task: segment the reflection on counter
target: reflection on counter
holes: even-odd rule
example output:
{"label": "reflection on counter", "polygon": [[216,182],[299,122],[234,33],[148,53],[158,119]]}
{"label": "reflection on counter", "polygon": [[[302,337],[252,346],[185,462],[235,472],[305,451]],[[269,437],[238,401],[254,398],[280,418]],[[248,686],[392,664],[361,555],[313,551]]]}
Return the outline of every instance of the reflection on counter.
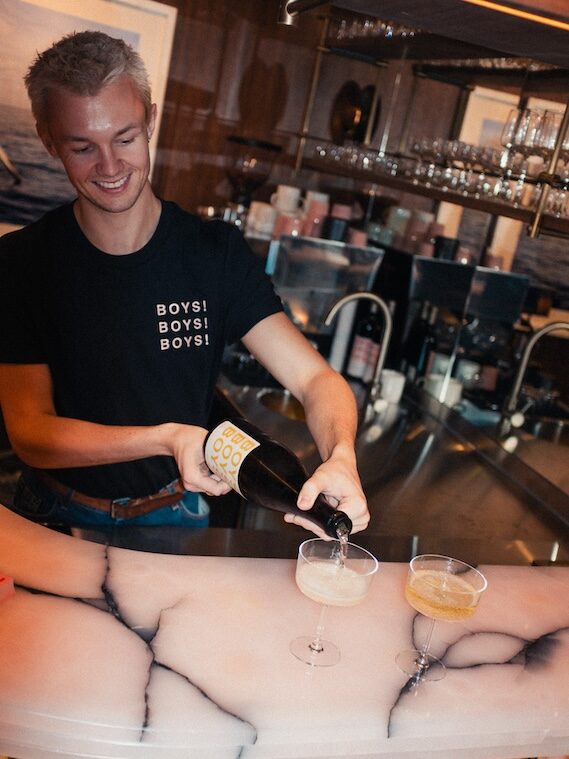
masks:
{"label": "reflection on counter", "polygon": [[[481,551],[488,561],[494,547],[507,544],[520,562],[549,561],[553,555],[560,560],[569,558],[569,493],[562,490],[563,483],[545,479],[538,470],[542,453],[537,446],[532,450],[532,462],[506,452],[498,440],[483,429],[472,425],[458,413],[425,392],[408,385],[400,404],[382,404],[372,417],[361,423],[357,443],[358,466],[372,516],[370,527],[357,538],[371,541],[389,536],[396,538],[416,536],[413,550],[430,551],[433,544],[444,553],[450,553],[448,546],[470,543],[468,559],[476,562]],[[268,409],[259,402],[260,387],[236,386],[225,377],[219,387],[247,418],[293,450],[311,472],[321,460],[305,425]],[[243,517],[243,527],[282,530],[282,520],[247,505]],[[542,546],[534,549],[526,546],[536,542]],[[561,472],[569,471],[566,460]]]}

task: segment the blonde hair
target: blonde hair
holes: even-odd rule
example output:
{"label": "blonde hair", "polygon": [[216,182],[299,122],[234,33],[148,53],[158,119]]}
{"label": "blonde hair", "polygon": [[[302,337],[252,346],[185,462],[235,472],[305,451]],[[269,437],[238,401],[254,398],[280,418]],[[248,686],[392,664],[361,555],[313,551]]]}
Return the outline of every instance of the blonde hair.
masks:
{"label": "blonde hair", "polygon": [[24,80],[30,100],[33,114],[39,125],[45,124],[47,117],[47,107],[50,90],[57,88],[64,88],[78,95],[95,95],[105,86],[124,76],[131,80],[144,105],[147,118],[151,105],[151,90],[145,66],[139,54],[123,40],[98,31],[84,31],[67,35],[43,52],[38,54],[28,70]]}

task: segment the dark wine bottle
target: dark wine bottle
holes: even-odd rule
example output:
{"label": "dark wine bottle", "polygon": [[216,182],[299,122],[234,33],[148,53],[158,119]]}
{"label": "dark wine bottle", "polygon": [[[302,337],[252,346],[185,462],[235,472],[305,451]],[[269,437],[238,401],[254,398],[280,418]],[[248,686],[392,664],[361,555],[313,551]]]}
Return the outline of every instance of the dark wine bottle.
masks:
{"label": "dark wine bottle", "polygon": [[224,420],[208,433],[204,445],[205,460],[209,469],[245,498],[259,506],[284,513],[292,513],[310,520],[323,529],[329,537],[338,538],[349,535],[352,529],[352,522],[344,512],[336,510],[320,495],[310,510],[300,510],[297,505],[298,494],[308,475],[295,454],[283,445],[277,442],[248,422],[240,418]]}
{"label": "dark wine bottle", "polygon": [[359,379],[365,382],[369,381],[370,377],[366,379],[370,365],[375,366],[381,338],[381,331],[377,316],[378,306],[372,302],[368,316],[359,321],[356,327],[349,360],[346,369],[346,374],[353,379]]}

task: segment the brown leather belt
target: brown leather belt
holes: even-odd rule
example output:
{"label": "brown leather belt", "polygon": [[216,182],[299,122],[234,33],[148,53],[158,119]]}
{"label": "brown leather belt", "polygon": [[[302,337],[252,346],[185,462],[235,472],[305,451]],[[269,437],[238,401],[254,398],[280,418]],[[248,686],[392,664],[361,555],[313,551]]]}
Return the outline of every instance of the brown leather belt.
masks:
{"label": "brown leather belt", "polygon": [[174,504],[181,500],[184,490],[181,480],[176,480],[174,492],[159,491],[158,493],[143,497],[135,498],[104,499],[85,495],[63,484],[45,472],[35,470],[35,474],[39,480],[55,493],[62,495],[85,506],[108,513],[114,518],[131,518],[143,515],[160,508]]}

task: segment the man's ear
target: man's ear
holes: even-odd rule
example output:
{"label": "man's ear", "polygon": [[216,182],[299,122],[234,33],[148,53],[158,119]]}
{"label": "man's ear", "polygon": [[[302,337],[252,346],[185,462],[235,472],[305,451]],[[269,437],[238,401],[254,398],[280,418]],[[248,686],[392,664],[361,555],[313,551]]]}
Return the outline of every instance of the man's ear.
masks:
{"label": "man's ear", "polygon": [[45,148],[52,157],[58,157],[50,135],[49,130],[45,127],[36,122],[36,131]]}
{"label": "man's ear", "polygon": [[147,123],[146,127],[147,133],[147,138],[149,142],[155,130],[156,123],[157,113],[157,107],[155,103],[152,103],[149,110]]}

